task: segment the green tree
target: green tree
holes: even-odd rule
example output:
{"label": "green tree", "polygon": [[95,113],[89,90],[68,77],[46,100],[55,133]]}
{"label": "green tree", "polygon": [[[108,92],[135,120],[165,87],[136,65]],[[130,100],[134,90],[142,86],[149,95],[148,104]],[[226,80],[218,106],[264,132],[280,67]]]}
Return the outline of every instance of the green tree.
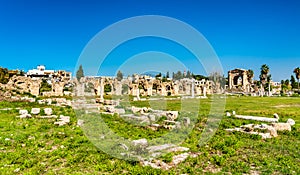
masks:
{"label": "green tree", "polygon": [[119,70],[117,73],[117,80],[120,81],[123,79],[123,73]]}
{"label": "green tree", "polygon": [[78,81],[83,77],[84,77],[84,72],[81,64],[79,67],[79,68],[76,73],[76,77]]}
{"label": "green tree", "polygon": [[162,76],[161,72],[160,74],[159,72],[156,76],[155,74],[155,78],[161,78]]}
{"label": "green tree", "polygon": [[297,88],[297,83],[295,78],[292,74],[291,76],[291,80],[290,78],[291,85],[293,89]]}
{"label": "green tree", "polygon": [[186,78],[192,78],[191,73],[188,69],[186,76]]}
{"label": "green tree", "polygon": [[266,88],[266,86],[269,79],[270,81],[270,78],[268,78],[269,74],[269,66],[265,64],[261,66],[261,73],[259,79],[260,77],[260,81],[263,87]]}
{"label": "green tree", "polygon": [[51,84],[48,83],[46,79],[43,79],[41,83],[40,90],[41,94],[43,92],[47,92],[52,90],[52,88]]}
{"label": "green tree", "polygon": [[296,68],[295,68],[293,72],[295,73],[298,83],[297,84],[297,88],[299,92],[299,86],[300,72],[300,68],[298,67]]}
{"label": "green tree", "polygon": [[113,87],[109,84],[105,84],[104,87],[104,92],[106,93],[111,92],[112,88]]}
{"label": "green tree", "polygon": [[254,71],[250,69],[247,71],[248,82],[252,83],[250,82],[252,82],[252,78],[254,77]]}
{"label": "green tree", "polygon": [[8,69],[6,68],[1,68],[0,66],[0,83],[5,84],[9,81],[9,76]]}
{"label": "green tree", "polygon": [[169,75],[169,71],[167,71],[166,76],[166,78],[170,78]]}

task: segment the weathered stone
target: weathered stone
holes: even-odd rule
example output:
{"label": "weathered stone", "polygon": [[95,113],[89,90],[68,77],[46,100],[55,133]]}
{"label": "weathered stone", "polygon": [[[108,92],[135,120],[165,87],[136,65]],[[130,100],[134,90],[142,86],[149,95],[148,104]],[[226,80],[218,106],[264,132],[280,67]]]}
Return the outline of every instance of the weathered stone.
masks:
{"label": "weathered stone", "polygon": [[62,126],[70,122],[70,118],[71,117],[67,116],[60,115],[59,121],[54,123],[55,124],[61,126]]}
{"label": "weathered stone", "polygon": [[115,107],[111,105],[108,105],[104,106],[104,108],[105,112],[112,113],[116,112],[115,111]]}
{"label": "weathered stone", "polygon": [[156,119],[155,115],[151,114],[148,116],[150,121],[152,122],[156,121]]}
{"label": "weathered stone", "polygon": [[178,111],[167,111],[165,114],[168,120],[174,121],[174,120],[178,118]]}
{"label": "weathered stone", "polygon": [[161,151],[172,148],[172,147],[176,147],[176,145],[172,144],[164,144],[162,145],[150,146],[145,149],[149,150],[149,152],[154,152]]}
{"label": "weathered stone", "polygon": [[239,115],[235,115],[236,118],[244,119],[249,120],[263,121],[266,122],[278,122],[278,119],[274,118],[261,117],[255,116],[249,116]]}
{"label": "weathered stone", "polygon": [[44,113],[47,115],[52,115],[52,111],[53,113],[52,108],[44,108]]}
{"label": "weathered stone", "polygon": [[125,109],[121,108],[115,108],[114,112],[120,114],[125,114]]}
{"label": "weathered stone", "polygon": [[190,118],[189,117],[185,117],[184,116],[183,121],[184,126],[188,127],[190,124]]}
{"label": "weathered stone", "polygon": [[29,114],[22,114],[18,117],[21,118],[30,118],[33,117]]}
{"label": "weathered stone", "polygon": [[287,122],[288,123],[292,126],[295,125],[295,121],[292,119],[288,119]]}
{"label": "weathered stone", "polygon": [[271,126],[273,126],[276,130],[277,131],[283,131],[288,130],[286,131],[291,131],[291,125],[288,123],[272,123]]}
{"label": "weathered stone", "polygon": [[28,114],[28,111],[26,110],[19,110],[19,114],[21,115],[26,114]]}
{"label": "weathered stone", "polygon": [[173,156],[173,158],[171,164],[173,165],[177,165],[182,162],[187,158],[188,158],[189,154],[187,153],[183,153],[178,155]]}
{"label": "weathered stone", "polygon": [[147,147],[148,146],[148,142],[147,139],[146,139],[142,138],[144,139],[133,140],[132,143],[135,147],[136,146]]}
{"label": "weathered stone", "polygon": [[229,117],[231,116],[230,112],[226,112],[226,116]]}
{"label": "weathered stone", "polygon": [[58,116],[56,115],[51,115],[47,116],[40,116],[37,118],[47,119],[54,118],[58,118]]}
{"label": "weathered stone", "polygon": [[40,108],[32,108],[31,110],[31,114],[32,114],[36,115],[40,113]]}
{"label": "weathered stone", "polygon": [[84,122],[84,120],[79,119],[77,122],[77,126],[83,126]]}
{"label": "weathered stone", "polygon": [[275,113],[273,114],[274,118],[279,119],[279,117],[277,113]]}

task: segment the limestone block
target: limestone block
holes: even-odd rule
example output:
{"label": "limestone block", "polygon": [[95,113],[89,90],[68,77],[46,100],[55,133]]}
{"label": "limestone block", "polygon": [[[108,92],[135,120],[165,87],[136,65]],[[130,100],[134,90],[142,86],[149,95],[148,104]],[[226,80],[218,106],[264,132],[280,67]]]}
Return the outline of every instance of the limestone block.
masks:
{"label": "limestone block", "polygon": [[40,108],[32,108],[31,110],[31,114],[32,114],[36,115],[40,113]]}
{"label": "limestone block", "polygon": [[271,126],[273,126],[276,130],[277,131],[283,131],[288,130],[286,131],[291,131],[291,125],[288,123],[272,123]]}
{"label": "limestone block", "polygon": [[44,108],[44,111],[46,115],[52,115],[52,111],[53,113],[52,108]]}
{"label": "limestone block", "polygon": [[28,114],[28,111],[26,110],[19,110],[19,114],[21,115],[26,114]]}
{"label": "limestone block", "polygon": [[288,119],[287,122],[288,123],[292,126],[295,125],[295,121],[292,119]]}

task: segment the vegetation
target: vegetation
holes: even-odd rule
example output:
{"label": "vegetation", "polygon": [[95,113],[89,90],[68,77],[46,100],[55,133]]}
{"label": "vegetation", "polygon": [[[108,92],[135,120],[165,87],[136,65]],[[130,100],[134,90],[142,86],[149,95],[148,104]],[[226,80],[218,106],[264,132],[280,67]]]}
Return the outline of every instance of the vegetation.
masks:
{"label": "vegetation", "polygon": [[[198,120],[192,132],[181,145],[190,148],[191,152],[199,153],[198,157],[191,157],[174,168],[167,171],[142,166],[137,162],[133,162],[117,159],[103,152],[92,144],[86,137],[80,127],[76,127],[77,118],[72,108],[51,106],[55,115],[67,115],[71,117],[70,124],[60,127],[53,125],[54,119],[40,119],[36,118],[24,119],[16,118],[18,111],[15,107],[29,110],[33,107],[44,108],[48,106],[35,103],[19,102],[0,102],[0,109],[7,108],[14,108],[10,110],[0,110],[0,174],[120,174],[202,174],[206,173],[231,174],[259,173],[264,174],[300,174],[299,163],[300,153],[298,148],[300,144],[300,114],[299,110],[300,98],[294,97],[268,97],[264,98],[241,96],[228,96],[225,111],[234,111],[238,114],[264,116],[270,117],[276,112],[280,117],[280,121],[284,122],[289,118],[295,119],[296,123],[292,128],[292,132],[280,132],[277,138],[262,140],[259,136],[227,132],[223,129],[237,127],[244,124],[254,123],[252,121],[242,120],[224,116],[214,136],[204,146],[199,146],[198,141],[205,126],[211,105],[211,98],[201,100]],[[167,130],[153,131],[146,127],[129,124],[117,116],[103,115],[102,117],[112,130],[124,137],[132,139],[145,138],[149,139],[161,136]],[[166,102],[166,106],[147,101],[135,102],[131,101],[131,105],[142,107],[151,105],[152,108],[172,110],[180,110],[181,104],[179,100],[171,100]],[[172,160],[172,154],[167,154],[160,158],[168,163]]]}
{"label": "vegetation", "polygon": [[5,84],[9,81],[9,75],[8,70],[9,69],[0,67],[0,83]]}
{"label": "vegetation", "polygon": [[78,81],[83,77],[84,77],[84,72],[82,66],[83,65],[80,65],[76,73],[76,77]]}
{"label": "vegetation", "polygon": [[123,73],[119,70],[117,73],[117,80],[120,81],[123,79]]}
{"label": "vegetation", "polygon": [[252,82],[252,80],[254,76],[254,71],[250,69],[247,71],[248,82]]}
{"label": "vegetation", "polygon": [[261,66],[260,82],[262,86],[265,90],[272,90],[268,88],[270,87],[271,75],[269,73],[270,69],[269,71],[269,66],[265,64]]}
{"label": "vegetation", "polygon": [[109,84],[105,84],[104,87],[104,92],[107,93],[108,93],[112,91],[112,86]]}
{"label": "vegetation", "polygon": [[298,67],[296,68],[295,68],[293,72],[295,73],[298,83],[297,88],[299,92],[299,86],[300,72],[300,68]]}
{"label": "vegetation", "polygon": [[52,90],[52,86],[48,83],[46,79],[43,79],[41,83],[40,90],[41,94],[43,92],[47,92]]}

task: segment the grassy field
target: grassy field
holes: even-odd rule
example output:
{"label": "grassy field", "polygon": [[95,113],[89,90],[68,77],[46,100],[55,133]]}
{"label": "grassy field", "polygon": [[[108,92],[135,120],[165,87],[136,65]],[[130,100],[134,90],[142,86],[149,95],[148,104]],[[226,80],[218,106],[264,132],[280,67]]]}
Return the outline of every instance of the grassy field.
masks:
{"label": "grassy field", "polygon": [[[16,118],[19,108],[30,110],[33,106],[43,108],[48,107],[34,103],[18,102],[12,103],[0,102],[0,108],[15,108],[11,110],[0,110],[0,174],[125,174],[202,174],[207,173],[230,174],[256,173],[263,174],[300,174],[300,155],[299,151],[300,139],[300,98],[294,97],[241,97],[231,96],[226,99],[226,111],[234,111],[238,114],[272,117],[275,112],[280,116],[280,121],[284,122],[289,118],[295,119],[296,123],[292,128],[292,132],[280,132],[277,138],[262,140],[260,136],[226,132],[224,129],[254,122],[227,117],[223,118],[215,135],[203,146],[198,146],[198,141],[205,125],[210,108],[211,98],[201,100],[198,120],[192,132],[182,144],[193,152],[200,153],[198,157],[188,159],[174,168],[167,171],[140,166],[139,162],[120,160],[106,154],[92,144],[85,136],[81,128],[76,126],[77,119],[74,111],[69,107],[52,107],[56,115],[67,115],[71,117],[71,124],[59,127],[53,124],[56,119],[40,119],[36,118],[24,119]],[[158,137],[167,130],[155,132],[145,127],[132,125],[115,116],[104,116],[104,120],[111,128],[122,136],[131,139]],[[166,110],[180,110],[180,100],[170,100],[165,103]],[[131,105],[140,106],[150,106],[154,108],[162,108],[154,102],[143,101],[145,102],[131,102]],[[167,155],[161,158],[167,161],[171,157]]]}

